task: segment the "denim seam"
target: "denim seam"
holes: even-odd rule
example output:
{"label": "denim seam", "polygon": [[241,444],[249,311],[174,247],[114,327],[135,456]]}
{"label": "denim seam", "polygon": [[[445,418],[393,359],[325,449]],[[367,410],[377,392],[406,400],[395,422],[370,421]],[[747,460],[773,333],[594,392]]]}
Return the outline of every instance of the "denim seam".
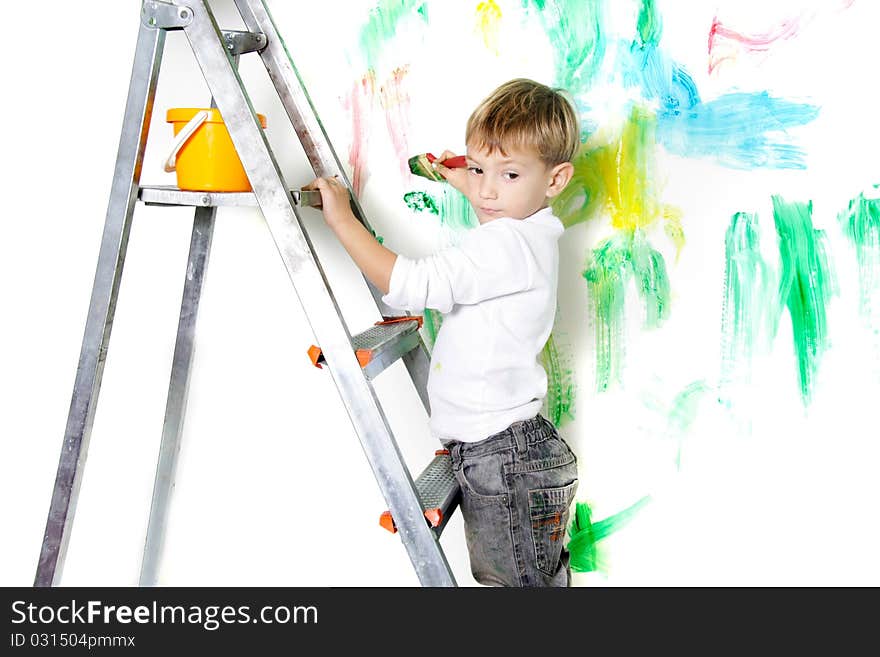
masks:
{"label": "denim seam", "polygon": [[536,432],[531,434],[526,434],[526,440],[529,445],[536,445],[542,443],[554,436],[537,432]]}
{"label": "denim seam", "polygon": [[[534,511],[534,516],[545,515],[550,512],[543,510],[548,506],[560,506],[566,504],[568,496],[568,492],[574,483],[574,482],[565,486],[557,487],[529,489],[529,501],[530,513]],[[538,498],[541,502],[541,507],[532,504],[532,500]],[[532,493],[539,493],[533,497]]]}
{"label": "denim seam", "polygon": [[535,472],[564,466],[575,462],[575,459],[570,456],[561,456],[550,459],[539,461],[526,462],[526,464],[512,467],[511,471],[514,473],[524,473]]}
{"label": "denim seam", "polygon": [[506,470],[504,478],[508,494],[509,503],[507,509],[509,520],[510,534],[511,544],[513,548],[520,588],[525,585],[525,562],[522,547],[520,541],[516,539],[520,529],[519,520],[519,515],[515,510],[519,508],[515,488],[512,484],[511,478],[509,473]]}
{"label": "denim seam", "polygon": [[505,452],[511,450],[511,446],[505,444],[505,446],[494,449],[493,450],[484,452],[480,451],[473,453],[465,453],[461,455],[461,460],[466,460],[472,458],[482,457],[496,454]]}

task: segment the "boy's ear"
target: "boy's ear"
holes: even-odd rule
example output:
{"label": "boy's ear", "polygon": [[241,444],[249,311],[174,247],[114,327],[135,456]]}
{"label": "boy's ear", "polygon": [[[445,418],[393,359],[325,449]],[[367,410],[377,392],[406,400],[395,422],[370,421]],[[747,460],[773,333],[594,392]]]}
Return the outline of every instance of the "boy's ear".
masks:
{"label": "boy's ear", "polygon": [[572,162],[565,162],[552,167],[550,174],[550,183],[547,189],[546,196],[551,198],[556,196],[565,188],[573,176],[574,168]]}

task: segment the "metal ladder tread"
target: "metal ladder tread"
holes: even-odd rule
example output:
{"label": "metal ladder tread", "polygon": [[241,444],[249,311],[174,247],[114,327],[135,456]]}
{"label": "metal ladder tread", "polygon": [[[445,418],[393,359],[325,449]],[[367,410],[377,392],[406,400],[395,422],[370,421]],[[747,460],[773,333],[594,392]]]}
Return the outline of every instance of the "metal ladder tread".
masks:
{"label": "metal ladder tread", "polygon": [[[426,467],[414,482],[416,486],[426,519],[439,537],[460,502],[460,488],[453,472],[451,456],[448,450],[444,449],[435,451],[435,457]],[[380,525],[392,533],[397,531],[391,512],[387,510],[380,515]]]}
{"label": "metal ladder tread", "polygon": [[[419,330],[424,322],[421,316],[387,317],[370,328],[352,337],[352,346],[366,377],[371,380],[397,360],[418,346],[420,341]],[[319,368],[326,362],[320,346],[312,345],[308,351],[312,363]]]}
{"label": "metal ladder tread", "polygon": [[[138,188],[138,199],[147,205],[154,206],[235,207],[256,207],[258,203],[255,194],[251,192],[194,191],[182,190],[175,186],[165,185],[145,185]],[[301,206],[321,207],[321,195],[317,190],[290,190],[294,204]]]}

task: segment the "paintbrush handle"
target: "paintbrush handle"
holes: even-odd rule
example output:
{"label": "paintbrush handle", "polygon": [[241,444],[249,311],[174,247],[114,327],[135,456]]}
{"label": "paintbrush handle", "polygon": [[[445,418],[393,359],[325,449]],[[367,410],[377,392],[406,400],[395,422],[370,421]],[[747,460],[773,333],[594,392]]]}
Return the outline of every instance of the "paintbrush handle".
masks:
{"label": "paintbrush handle", "polygon": [[[466,166],[466,156],[462,155],[463,156],[456,156],[448,158],[440,163],[448,168],[461,168]],[[437,157],[431,153],[426,153],[425,156],[431,164],[436,161]]]}
{"label": "paintbrush handle", "polygon": [[441,164],[449,168],[461,168],[466,166],[466,156],[457,156],[444,160]]}

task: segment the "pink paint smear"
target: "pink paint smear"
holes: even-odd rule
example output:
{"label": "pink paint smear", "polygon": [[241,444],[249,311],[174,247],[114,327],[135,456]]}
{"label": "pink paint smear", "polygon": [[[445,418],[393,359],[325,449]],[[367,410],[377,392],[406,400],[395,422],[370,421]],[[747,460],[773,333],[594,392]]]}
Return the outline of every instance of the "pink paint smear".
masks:
{"label": "pink paint smear", "polygon": [[352,138],[349,150],[349,162],[353,169],[352,184],[354,193],[359,196],[369,177],[365,154],[369,136],[369,132],[367,127],[372,110],[375,84],[374,73],[371,71],[359,80],[355,80],[349,93],[344,102],[346,109],[351,113],[352,127]]}
{"label": "pink paint smear", "polygon": [[371,70],[360,79],[354,81],[350,90],[343,102],[346,109],[350,112],[352,125],[352,138],[349,150],[349,162],[353,169],[352,186],[356,195],[360,195],[370,175],[367,163],[367,150],[369,143],[370,123],[377,97],[383,107],[387,131],[393,145],[402,176],[406,181],[412,175],[408,167],[409,151],[407,133],[410,123],[410,99],[404,84],[408,70],[406,66],[394,70],[389,78],[377,89],[375,73]]}
{"label": "pink paint smear", "polygon": [[404,82],[408,71],[408,67],[394,69],[391,76],[380,88],[380,98],[385,114],[387,130],[395,150],[403,179],[408,180],[411,175],[408,165],[409,153],[407,134],[410,124],[410,97],[406,91]]}
{"label": "pink paint smear", "polygon": [[795,37],[821,13],[827,8],[833,11],[842,11],[852,6],[855,0],[820,0],[811,7],[790,18],[785,19],[765,31],[749,34],[738,31],[724,24],[715,15],[710,29],[708,43],[709,62],[708,71],[710,76],[722,62],[736,59],[740,53],[766,53],[778,43]]}

